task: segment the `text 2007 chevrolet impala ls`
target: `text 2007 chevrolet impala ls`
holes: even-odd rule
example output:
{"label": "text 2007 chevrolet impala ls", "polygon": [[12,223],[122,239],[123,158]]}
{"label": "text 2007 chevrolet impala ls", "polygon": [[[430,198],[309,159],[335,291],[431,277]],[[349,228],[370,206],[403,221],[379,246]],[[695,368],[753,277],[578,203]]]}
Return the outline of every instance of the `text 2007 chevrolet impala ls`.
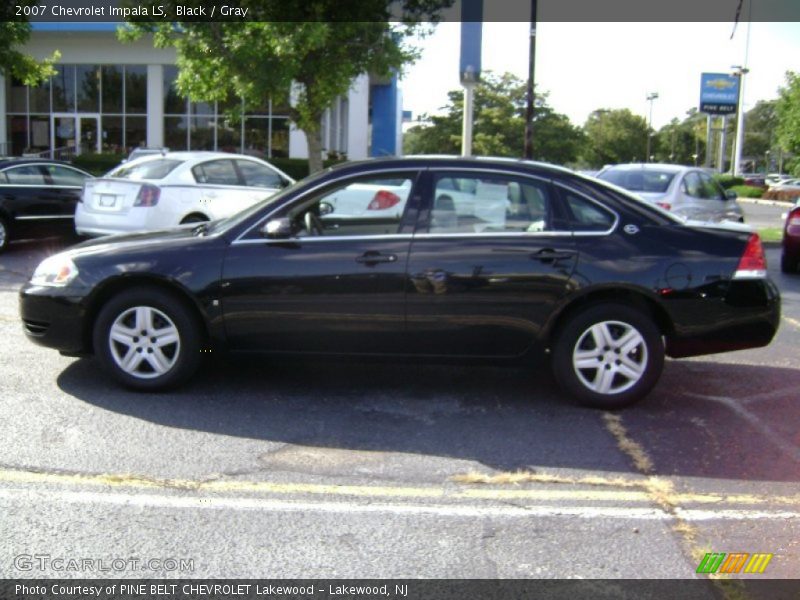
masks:
{"label": "text 2007 chevrolet impala ls", "polygon": [[[780,320],[780,295],[768,276],[759,236],[742,226],[693,226],[614,187],[553,166],[512,160],[411,157],[351,163],[319,173],[230,218],[193,227],[116,236],[90,241],[44,260],[21,291],[21,315],[28,338],[71,355],[94,353],[122,384],[141,390],[157,390],[185,382],[197,369],[204,349],[250,352],[448,357],[530,360],[549,356],[558,382],[570,394],[590,407],[618,408],[644,397],[658,381],[665,356],[682,357],[768,345]],[[375,194],[366,209],[346,197],[366,191]]]}

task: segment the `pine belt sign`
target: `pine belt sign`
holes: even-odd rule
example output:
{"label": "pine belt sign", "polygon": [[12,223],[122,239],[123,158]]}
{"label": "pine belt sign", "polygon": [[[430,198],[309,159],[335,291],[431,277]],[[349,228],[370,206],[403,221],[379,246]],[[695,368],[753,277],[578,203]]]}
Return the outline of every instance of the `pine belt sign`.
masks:
{"label": "pine belt sign", "polygon": [[700,111],[711,115],[727,115],[736,113],[739,94],[739,77],[730,74],[708,73],[702,73],[701,78]]}

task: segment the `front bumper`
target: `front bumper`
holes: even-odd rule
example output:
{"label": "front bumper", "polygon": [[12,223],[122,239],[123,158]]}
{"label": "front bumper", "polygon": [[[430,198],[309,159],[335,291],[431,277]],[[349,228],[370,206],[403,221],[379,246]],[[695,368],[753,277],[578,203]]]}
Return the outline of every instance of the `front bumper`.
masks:
{"label": "front bumper", "polygon": [[27,338],[37,344],[58,350],[64,354],[79,355],[89,353],[91,349],[90,335],[86,324],[86,312],[82,303],[84,295],[81,290],[72,289],[68,287],[60,288],[56,287],[36,286],[28,283],[20,290],[19,305],[23,328]]}

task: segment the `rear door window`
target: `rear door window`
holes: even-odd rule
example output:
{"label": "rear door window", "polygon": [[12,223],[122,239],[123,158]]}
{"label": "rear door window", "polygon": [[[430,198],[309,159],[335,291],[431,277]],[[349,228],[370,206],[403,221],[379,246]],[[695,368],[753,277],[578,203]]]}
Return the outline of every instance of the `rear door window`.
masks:
{"label": "rear door window", "polygon": [[236,163],[243,178],[245,186],[268,188],[281,188],[283,185],[283,181],[280,175],[265,165],[251,161],[243,160],[237,160]]}
{"label": "rear door window", "polygon": [[238,174],[231,159],[223,159],[221,160],[214,160],[199,164],[192,168],[193,175],[197,183],[201,184],[214,185],[237,186],[241,185]]}
{"label": "rear door window", "polygon": [[44,174],[38,165],[25,165],[8,169],[4,172],[8,183],[19,185],[33,185],[42,186],[46,185]]}

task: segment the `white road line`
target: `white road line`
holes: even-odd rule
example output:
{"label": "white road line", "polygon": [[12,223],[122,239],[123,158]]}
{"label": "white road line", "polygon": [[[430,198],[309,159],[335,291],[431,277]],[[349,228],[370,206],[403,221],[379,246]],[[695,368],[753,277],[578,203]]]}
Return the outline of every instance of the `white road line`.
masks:
{"label": "white road line", "polygon": [[[99,492],[56,490],[45,491],[15,488],[0,489],[0,500],[21,501],[26,503],[37,502],[108,505],[138,507],[192,509],[222,509],[282,512],[310,512],[348,514],[371,514],[422,515],[452,517],[486,517],[509,518],[551,517],[606,518],[628,520],[650,520],[665,521],[674,520],[674,516],[658,508],[613,507],[609,506],[550,506],[546,505],[512,506],[475,506],[432,504],[374,503],[364,504],[360,503],[292,501],[263,498],[193,496],[178,496],[155,494],[126,494],[115,492]],[[680,509],[680,517],[688,521],[733,520],[800,519],[800,512],[786,511],[716,510],[702,510]]]}

